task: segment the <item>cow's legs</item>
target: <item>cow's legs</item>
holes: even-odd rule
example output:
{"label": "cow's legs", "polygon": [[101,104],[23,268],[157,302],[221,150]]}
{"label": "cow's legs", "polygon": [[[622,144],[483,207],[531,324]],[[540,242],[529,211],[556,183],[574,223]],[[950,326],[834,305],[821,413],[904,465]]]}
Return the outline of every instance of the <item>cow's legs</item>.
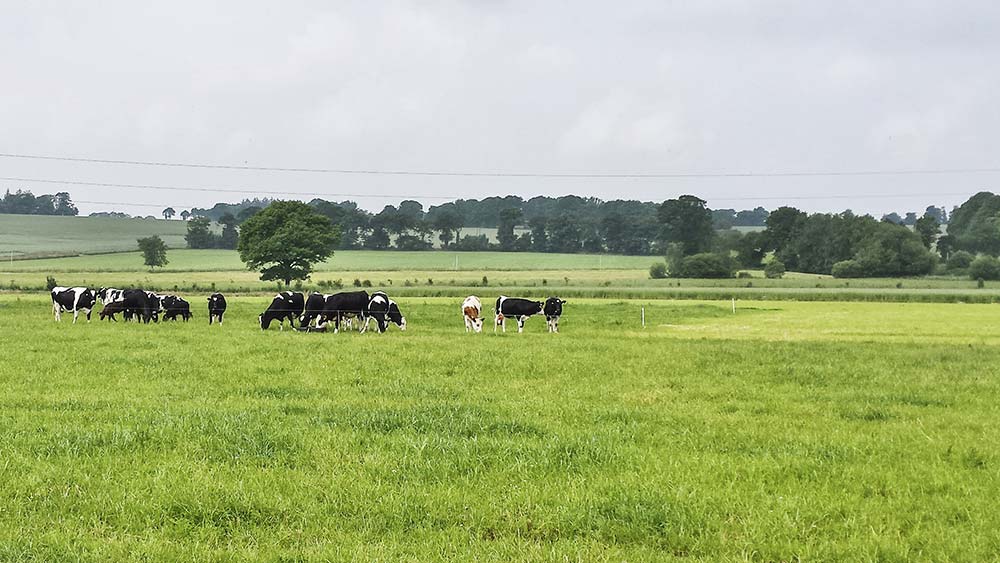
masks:
{"label": "cow's legs", "polygon": [[53,300],[53,309],[54,317],[55,321],[60,322],[61,322],[61,306]]}
{"label": "cow's legs", "polygon": [[91,320],[92,309],[87,309],[86,312],[87,322],[89,323]]}
{"label": "cow's legs", "polygon": [[465,328],[467,333],[470,332],[471,326],[470,318],[466,315],[465,317],[464,315]]}
{"label": "cow's legs", "polygon": [[79,310],[78,309],[74,309],[73,314],[73,324],[75,324],[77,320],[79,312]]}
{"label": "cow's legs", "polygon": [[518,333],[519,333],[523,332],[523,328],[525,321],[527,317],[525,316],[521,316],[517,318],[518,326]]}

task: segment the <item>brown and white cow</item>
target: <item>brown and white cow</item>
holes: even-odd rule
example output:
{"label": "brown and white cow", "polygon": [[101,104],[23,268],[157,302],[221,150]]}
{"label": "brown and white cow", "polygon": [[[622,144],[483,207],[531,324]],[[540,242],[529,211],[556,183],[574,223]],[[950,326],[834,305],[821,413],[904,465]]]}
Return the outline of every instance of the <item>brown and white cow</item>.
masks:
{"label": "brown and white cow", "polygon": [[483,319],[481,314],[482,310],[482,305],[480,300],[477,296],[471,295],[466,298],[463,302],[462,307],[466,329],[467,333],[471,330],[477,333],[481,332],[483,324]]}

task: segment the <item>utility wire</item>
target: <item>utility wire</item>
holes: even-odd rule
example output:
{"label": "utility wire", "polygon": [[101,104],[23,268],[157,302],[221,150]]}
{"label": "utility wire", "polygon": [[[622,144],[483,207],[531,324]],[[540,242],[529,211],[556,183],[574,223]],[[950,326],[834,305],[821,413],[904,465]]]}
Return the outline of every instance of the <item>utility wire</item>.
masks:
{"label": "utility wire", "polygon": [[959,174],[985,174],[1000,173],[1000,167],[916,169],[878,170],[825,170],[807,171],[731,172],[651,173],[642,172],[598,173],[513,172],[493,171],[441,171],[321,168],[257,166],[114,159],[106,159],[12,153],[0,153],[0,157],[4,158],[103,164],[208,169],[360,175],[455,177],[551,178],[574,179],[691,179],[738,178],[826,177],[942,175]]}
{"label": "utility wire", "polygon": [[[67,179],[46,179],[0,176],[0,181],[103,187],[168,191],[185,191],[211,193],[226,193],[239,194],[243,196],[257,194],[292,197],[304,196],[323,197],[376,198],[456,200],[461,198],[454,196],[407,194],[377,194],[314,192],[290,192],[257,187],[229,188],[177,186],[97,182]],[[874,194],[835,194],[813,195],[755,196],[719,197],[701,196],[715,202],[773,200],[777,201],[786,200],[802,201],[808,200],[871,199],[926,197],[967,196],[971,195],[968,191],[956,192]],[[115,205],[137,206],[141,204],[127,202],[120,202]]]}
{"label": "utility wire", "polygon": [[459,198],[454,196],[426,195],[373,194],[349,193],[311,192],[292,192],[251,187],[237,188],[196,187],[112,183],[75,180],[25,178],[21,177],[0,177],[4,181],[35,183],[75,185],[97,187],[107,187],[141,189],[176,191],[186,191],[216,193],[255,194],[261,194],[287,196],[316,196],[366,198],[398,198],[403,199],[416,198],[450,200]]}

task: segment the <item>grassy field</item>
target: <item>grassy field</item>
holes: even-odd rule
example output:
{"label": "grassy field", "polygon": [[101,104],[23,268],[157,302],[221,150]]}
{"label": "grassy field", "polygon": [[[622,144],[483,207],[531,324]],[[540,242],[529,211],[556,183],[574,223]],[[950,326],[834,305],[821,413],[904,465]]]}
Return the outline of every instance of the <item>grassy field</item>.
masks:
{"label": "grassy field", "polygon": [[[995,305],[825,303],[741,303],[735,315],[726,303],[570,300],[558,335],[544,334],[544,320],[531,318],[525,335],[465,335],[456,299],[399,297],[410,330],[379,335],[260,332],[254,323],[267,297],[233,297],[225,326],[207,326],[202,296],[190,295],[198,316],[190,323],[150,325],[54,323],[44,295],[0,293],[0,340],[8,342],[0,368],[0,472],[0,560],[47,561],[170,560],[789,561],[994,560],[1000,551],[1000,514],[993,505],[1000,490],[1000,407],[1000,333]],[[646,305],[647,329],[638,326],[641,305]]]}
{"label": "grassy field", "polygon": [[0,214],[0,258],[8,261],[12,255],[15,259],[26,257],[128,251],[136,249],[136,239],[159,234],[169,247],[185,247],[186,224],[182,221],[46,216]]}
{"label": "grassy field", "polygon": [[[843,280],[821,275],[789,273],[782,279],[765,279],[761,271],[752,271],[752,279],[649,279],[648,268],[658,257],[610,256],[573,254],[358,251],[340,251],[328,262],[318,265],[317,272],[300,289],[329,291],[328,282],[350,288],[356,280],[412,296],[462,296],[486,286],[534,296],[557,294],[579,297],[725,299],[857,300],[896,301],[982,302],[1000,301],[1000,283],[988,282],[980,289],[973,280],[953,278],[868,279]],[[257,273],[245,270],[234,250],[171,250],[167,267],[151,272],[143,266],[139,253],[124,253],[16,261],[0,265],[0,289],[44,290],[47,276],[51,275],[62,285],[130,287],[178,291],[199,291],[206,288],[244,292],[272,292],[277,285],[260,281]]]}

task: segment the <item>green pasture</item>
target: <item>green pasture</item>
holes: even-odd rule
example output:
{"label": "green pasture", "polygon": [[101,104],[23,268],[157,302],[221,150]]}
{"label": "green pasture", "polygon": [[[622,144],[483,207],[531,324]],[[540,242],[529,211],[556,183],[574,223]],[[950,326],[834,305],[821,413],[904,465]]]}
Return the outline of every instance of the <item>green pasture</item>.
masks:
{"label": "green pasture", "polygon": [[94,217],[71,217],[0,214],[0,259],[8,260],[28,257],[91,253],[131,251],[136,249],[136,239],[158,234],[170,247],[185,247],[186,223],[178,220],[170,221],[158,219],[125,219]]}
{"label": "green pasture", "polygon": [[[457,298],[397,297],[409,324],[407,332],[315,334],[258,330],[255,319],[268,297],[231,296],[225,325],[207,325],[204,294],[189,294],[197,316],[189,324],[55,323],[46,295],[0,293],[0,402],[0,561],[358,560],[455,561],[985,561],[1000,554],[1000,513],[994,507],[1000,488],[1000,406],[1000,312],[996,305],[740,302],[734,315],[730,303],[575,299],[567,304],[560,335],[546,334],[541,317],[528,320],[526,334],[465,334]],[[646,307],[646,329],[639,325],[641,307]]]}
{"label": "green pasture", "polygon": [[[489,252],[409,251],[346,251],[339,251],[328,261],[317,265],[316,269],[319,273],[361,271],[383,272],[404,271],[522,271],[545,270],[642,270],[648,273],[649,265],[663,258],[644,256]],[[0,265],[1,272],[148,272],[139,252],[68,257],[19,261]],[[161,271],[168,272],[214,271],[223,272],[245,272],[246,268],[236,251],[176,249],[167,251],[169,263]]]}
{"label": "green pasture", "polygon": [[[751,278],[712,279],[649,279],[648,266],[661,258],[651,257],[524,253],[466,252],[339,251],[328,261],[318,265],[316,273],[298,289],[332,291],[339,287],[351,288],[355,281],[413,296],[462,296],[474,291],[518,293],[533,296],[559,294],[577,297],[719,299],[745,299],[980,302],[1000,301],[1000,283],[988,282],[980,289],[973,280],[954,278],[864,279],[843,280],[821,275],[790,273],[781,279],[765,279],[761,271],[750,271]],[[245,292],[272,292],[278,287],[274,282],[261,282],[256,272],[247,271],[234,250],[172,250],[167,253],[171,263],[152,272],[143,265],[139,253],[123,253],[16,261],[0,264],[0,290],[44,290],[47,276],[53,276],[60,285],[135,287],[168,291],[198,291],[206,289]]]}

